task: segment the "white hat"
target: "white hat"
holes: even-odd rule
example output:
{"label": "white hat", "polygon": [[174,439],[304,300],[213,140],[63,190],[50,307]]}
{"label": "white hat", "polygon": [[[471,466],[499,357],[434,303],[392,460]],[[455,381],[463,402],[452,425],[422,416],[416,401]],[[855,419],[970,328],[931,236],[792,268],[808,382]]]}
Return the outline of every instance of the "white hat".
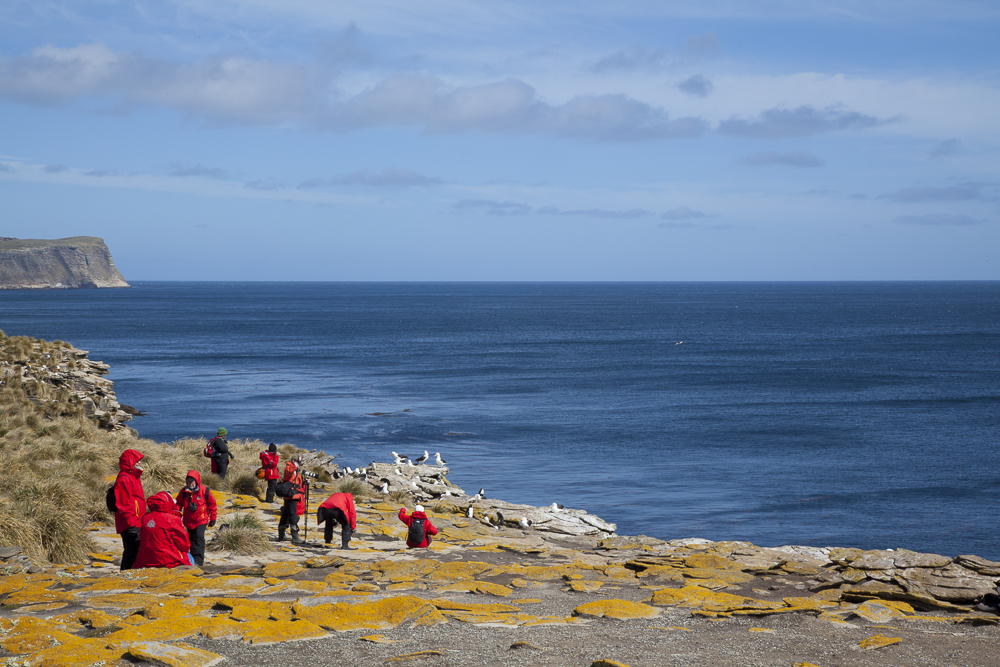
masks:
{"label": "white hat", "polygon": [[421,505],[416,505],[414,509],[415,512],[424,512],[424,507]]}

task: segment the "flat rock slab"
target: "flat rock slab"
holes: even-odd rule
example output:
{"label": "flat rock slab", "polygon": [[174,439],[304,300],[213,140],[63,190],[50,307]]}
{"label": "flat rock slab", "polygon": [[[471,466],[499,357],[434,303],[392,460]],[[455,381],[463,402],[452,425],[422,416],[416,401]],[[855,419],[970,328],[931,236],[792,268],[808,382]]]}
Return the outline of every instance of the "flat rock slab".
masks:
{"label": "flat rock slab", "polygon": [[129,653],[137,659],[147,661],[159,666],[174,667],[211,667],[223,661],[222,656],[181,643],[168,644],[159,642],[135,642],[129,648]]}

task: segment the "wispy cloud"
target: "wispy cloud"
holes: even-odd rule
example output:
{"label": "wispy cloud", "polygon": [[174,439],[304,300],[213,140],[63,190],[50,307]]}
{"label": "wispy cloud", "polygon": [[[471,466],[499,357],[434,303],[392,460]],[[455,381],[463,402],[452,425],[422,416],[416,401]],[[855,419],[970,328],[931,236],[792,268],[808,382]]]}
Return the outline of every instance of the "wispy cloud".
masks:
{"label": "wispy cloud", "polygon": [[629,71],[642,69],[651,70],[659,70],[670,64],[671,60],[669,53],[661,49],[650,50],[642,46],[637,45],[627,49],[621,50],[603,58],[591,67],[591,71],[595,73],[602,73],[612,71]]}
{"label": "wispy cloud", "polygon": [[93,169],[81,172],[83,176],[103,178],[102,177],[118,176],[122,175],[121,172],[111,170],[103,169]]}
{"label": "wispy cloud", "polygon": [[612,210],[596,208],[590,209],[583,209],[565,210],[550,206],[538,208],[535,212],[538,214],[545,215],[580,216],[594,218],[617,219],[635,219],[654,215],[651,211],[639,208],[624,210]]}
{"label": "wispy cloud", "polygon": [[513,215],[525,215],[531,212],[532,207],[520,202],[508,201],[502,201],[479,199],[460,200],[451,207],[457,211],[479,210],[488,215],[506,216]]}
{"label": "wispy cloud", "polygon": [[708,96],[713,91],[713,85],[711,81],[700,75],[695,74],[676,85],[678,89],[687,94],[703,98]]}
{"label": "wispy cloud", "polygon": [[280,126],[339,131],[370,127],[399,126],[418,127],[430,133],[478,132],[515,135],[551,135],[608,141],[632,142],[696,136],[706,132],[706,121],[692,117],[672,119],[666,110],[621,94],[579,94],[558,105],[541,100],[532,86],[514,78],[478,85],[454,86],[431,74],[393,73],[352,96],[337,92],[338,69],[320,60],[309,63],[279,62],[230,56],[207,58],[183,65],[130,52],[117,52],[100,43],[67,48],[42,46],[29,55],[0,60],[0,99],[36,105],[57,105],[84,98],[109,100],[124,109],[137,105],[162,106],[219,123]]}
{"label": "wispy cloud", "polygon": [[938,226],[967,226],[983,224],[984,220],[979,219],[975,219],[970,216],[962,214],[949,214],[939,213],[935,214],[914,215],[898,216],[892,221],[898,224],[907,225]]}
{"label": "wispy cloud", "polygon": [[305,188],[342,185],[378,188],[400,188],[438,185],[442,183],[442,179],[435,177],[429,177],[412,170],[390,166],[385,166],[381,170],[365,169],[330,178],[313,178],[302,183],[300,187]]}
{"label": "wispy cloud", "polygon": [[705,213],[697,210],[694,210],[686,206],[681,206],[662,213],[660,217],[666,220],[686,220],[709,217]]}
{"label": "wispy cloud", "polygon": [[223,178],[227,175],[226,170],[216,167],[205,167],[200,164],[190,165],[186,165],[181,162],[175,161],[170,164],[171,169],[167,174],[175,177],[200,177]]}
{"label": "wispy cloud", "polygon": [[907,188],[883,195],[880,197],[899,202],[961,201],[982,199],[982,184],[966,184],[955,186],[938,187],[928,186]]}
{"label": "wispy cloud", "polygon": [[49,164],[43,168],[46,173],[57,173],[64,172],[68,170],[67,166],[63,164]]}
{"label": "wispy cloud", "polygon": [[942,141],[929,151],[929,157],[934,159],[941,158],[956,154],[961,149],[961,142],[958,138],[953,138]]}
{"label": "wispy cloud", "polygon": [[749,155],[739,160],[740,164],[756,166],[781,165],[802,168],[814,168],[823,166],[825,162],[808,151],[781,152],[760,152]]}
{"label": "wispy cloud", "polygon": [[776,108],[764,111],[754,120],[733,118],[720,122],[718,130],[721,134],[734,137],[767,138],[800,137],[837,131],[867,129],[890,121],[873,116],[847,110],[839,105],[829,106],[823,109],[817,109],[807,104],[791,109],[782,109]]}

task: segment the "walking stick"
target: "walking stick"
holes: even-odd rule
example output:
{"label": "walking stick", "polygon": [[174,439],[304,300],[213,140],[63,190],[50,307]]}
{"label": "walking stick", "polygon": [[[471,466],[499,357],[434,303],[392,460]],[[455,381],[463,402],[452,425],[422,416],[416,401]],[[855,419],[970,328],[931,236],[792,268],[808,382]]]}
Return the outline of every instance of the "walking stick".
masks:
{"label": "walking stick", "polygon": [[305,518],[304,531],[304,541],[308,543],[308,527],[309,505],[309,492],[310,486],[307,480],[305,483],[305,509],[304,514]]}

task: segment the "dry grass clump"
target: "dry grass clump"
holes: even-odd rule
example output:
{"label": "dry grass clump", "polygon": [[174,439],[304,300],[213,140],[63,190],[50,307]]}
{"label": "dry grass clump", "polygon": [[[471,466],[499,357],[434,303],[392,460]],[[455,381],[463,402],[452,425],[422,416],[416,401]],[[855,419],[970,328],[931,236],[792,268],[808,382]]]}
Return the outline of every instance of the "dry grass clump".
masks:
{"label": "dry grass clump", "polygon": [[399,503],[405,503],[409,502],[412,498],[411,494],[407,491],[397,489],[399,490],[390,491],[388,495],[389,499]]}
{"label": "dry grass clump", "polygon": [[253,556],[272,550],[267,528],[255,515],[248,513],[238,513],[231,516],[228,524],[222,524],[212,540],[206,546],[207,550],[215,552],[226,551],[241,555]]}
{"label": "dry grass clump", "polygon": [[256,495],[265,488],[262,480],[258,480],[255,474],[251,473],[241,473],[235,476],[227,473],[227,480],[229,484],[231,492],[242,495]]}
{"label": "dry grass clump", "polygon": [[350,493],[355,500],[359,498],[365,498],[369,496],[371,492],[371,487],[366,484],[359,479],[347,477],[349,478],[342,478],[330,487],[331,493]]}

